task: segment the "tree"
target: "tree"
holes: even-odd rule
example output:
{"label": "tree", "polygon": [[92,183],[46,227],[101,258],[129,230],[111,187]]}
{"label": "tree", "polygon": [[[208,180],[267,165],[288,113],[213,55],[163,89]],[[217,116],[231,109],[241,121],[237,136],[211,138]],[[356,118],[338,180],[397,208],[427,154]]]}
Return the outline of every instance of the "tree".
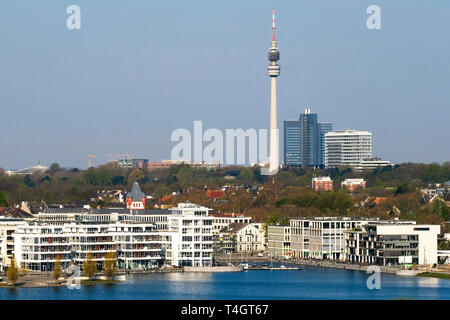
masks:
{"label": "tree", "polygon": [[56,172],[61,170],[60,165],[56,162],[55,162],[51,164],[48,170],[48,172],[52,174]]}
{"label": "tree", "polygon": [[0,207],[8,207],[8,204],[5,198],[3,191],[0,190]]}
{"label": "tree", "polygon": [[11,283],[13,285],[15,284],[20,275],[19,269],[18,269],[16,261],[14,255],[13,255],[11,259],[11,262],[8,268],[7,273],[7,278]]}
{"label": "tree", "polygon": [[56,258],[52,274],[54,279],[57,280],[61,277],[62,272],[61,263],[61,257],[59,254]]}
{"label": "tree", "polygon": [[446,221],[441,217],[435,214],[422,214],[418,216],[417,220],[417,224],[428,224],[439,225]]}
{"label": "tree", "polygon": [[114,251],[113,251],[106,253],[104,264],[103,272],[108,278],[112,278],[117,272],[117,262],[116,255]]}
{"label": "tree", "polygon": [[278,213],[274,212],[268,216],[268,217],[266,221],[263,225],[266,237],[267,237],[268,231],[268,226],[271,225],[289,225],[290,223],[289,218]]}
{"label": "tree", "polygon": [[145,176],[141,169],[134,169],[130,174],[128,177],[128,184],[131,185],[135,182],[143,182],[143,181],[145,178]]}
{"label": "tree", "polygon": [[449,218],[450,214],[450,209],[444,201],[438,198],[437,198],[432,201],[431,208],[432,213],[438,215],[447,220]]}
{"label": "tree", "polygon": [[35,186],[35,184],[33,180],[32,180],[30,175],[26,175],[24,179],[24,184],[29,187],[31,188]]}
{"label": "tree", "polygon": [[89,279],[90,281],[97,271],[97,264],[93,259],[93,255],[91,251],[89,251],[83,265],[84,271],[84,276],[88,277]]}
{"label": "tree", "polygon": [[450,250],[450,241],[444,241],[439,245],[439,249],[442,250]]}
{"label": "tree", "polygon": [[154,198],[155,199],[160,199],[164,196],[169,195],[171,193],[170,189],[164,186],[158,186],[154,191],[152,195]]}

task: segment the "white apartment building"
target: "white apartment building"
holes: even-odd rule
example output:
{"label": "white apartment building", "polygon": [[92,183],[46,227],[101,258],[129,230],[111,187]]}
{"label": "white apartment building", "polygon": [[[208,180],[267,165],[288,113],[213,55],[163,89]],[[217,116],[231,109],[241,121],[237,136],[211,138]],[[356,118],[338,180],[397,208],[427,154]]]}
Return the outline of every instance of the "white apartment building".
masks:
{"label": "white apartment building", "polygon": [[388,265],[411,264],[428,265],[438,263],[437,250],[437,239],[440,232],[440,225],[416,225],[415,222],[409,223],[403,222],[401,223],[369,223],[356,230],[350,230],[345,233],[345,260],[352,262],[361,262],[375,264],[384,266]]}
{"label": "white apartment building", "polygon": [[291,248],[294,257],[318,259],[322,259],[343,260],[345,243],[344,236],[345,231],[360,227],[370,221],[362,218],[338,217],[315,217],[311,218],[296,218],[290,220],[291,233],[290,237],[291,241]]}
{"label": "white apartment building", "polygon": [[[93,260],[97,262],[99,269],[101,269],[106,253],[113,251],[116,255],[119,268],[130,269],[147,269],[159,266],[165,263],[166,258],[163,254],[162,246],[170,241],[166,234],[155,232],[153,224],[128,224],[124,223],[104,224],[79,224],[73,223],[61,226],[57,225],[44,225],[36,224],[20,226],[13,235],[14,241],[14,252],[18,266],[26,269],[38,271],[48,271],[52,270],[57,257],[60,256],[62,268],[67,268],[70,261],[81,266],[86,259],[88,252],[93,253]],[[169,255],[167,263],[171,263]]]}
{"label": "white apartment building", "polygon": [[93,258],[101,269],[106,253],[112,251],[116,253],[119,268],[128,269],[148,269],[163,265],[182,266],[207,266],[212,264],[213,245],[212,230],[213,218],[208,214],[211,209],[187,202],[182,203],[166,212],[156,212],[145,215],[143,211],[138,214],[134,214],[111,211],[83,213],[73,216],[76,222],[64,223],[66,212],[60,216],[55,211],[45,217],[51,223],[45,222],[28,223],[17,227],[16,231],[12,236],[17,263],[23,268],[39,271],[47,271],[52,270],[56,259],[60,255],[62,268],[66,268],[71,261],[81,266],[85,260],[88,252],[92,252]]}
{"label": "white apartment building", "polygon": [[137,210],[131,211],[130,209],[118,208],[86,209],[87,208],[46,208],[43,212],[39,212],[37,216],[38,220],[43,223],[61,225],[74,222],[93,223],[110,223],[121,222],[144,223],[154,223],[156,230],[167,230],[168,226],[168,216],[172,213],[168,210],[162,210],[158,209],[150,210]]}
{"label": "white apartment building", "polygon": [[212,209],[187,202],[185,203],[179,203],[177,207],[171,208],[172,213],[168,218],[168,233],[172,238],[172,264],[179,266],[211,266],[213,254],[213,217],[208,214]]}
{"label": "white apartment building", "polygon": [[2,218],[0,221],[0,272],[4,271],[6,267],[10,265],[12,256],[14,251],[14,242],[13,235],[16,231],[18,227],[27,223],[27,222],[21,219],[14,219]]}
{"label": "white apartment building", "polygon": [[268,226],[267,236],[268,240],[267,251],[268,254],[274,257],[288,257],[292,256],[291,245],[291,226],[273,225]]}
{"label": "white apartment building", "polygon": [[325,134],[325,167],[337,167],[343,165],[356,167],[360,167],[362,160],[365,159],[370,158],[372,153],[372,134],[367,131],[359,131],[346,129],[348,130],[340,130],[333,132],[329,132]]}

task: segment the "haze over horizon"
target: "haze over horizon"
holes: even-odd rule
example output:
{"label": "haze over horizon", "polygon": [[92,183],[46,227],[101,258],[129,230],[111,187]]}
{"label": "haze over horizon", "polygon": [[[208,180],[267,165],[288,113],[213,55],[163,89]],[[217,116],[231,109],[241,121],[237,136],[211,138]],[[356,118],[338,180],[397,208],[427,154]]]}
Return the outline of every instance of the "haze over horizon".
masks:
{"label": "haze over horizon", "polygon": [[[10,2],[2,4],[0,11],[0,26],[3,44],[0,54],[0,101],[3,129],[0,138],[0,168],[19,169],[40,163],[46,165],[57,162],[63,167],[87,168],[87,154],[96,155],[94,166],[112,160],[106,154],[129,154],[152,161],[168,160],[174,143],[170,141],[171,132],[179,127],[192,131],[194,120],[202,120],[204,129],[269,128],[269,78],[266,71],[268,50],[271,38],[272,8],[276,9],[281,72],[278,78],[278,123],[281,147],[283,120],[296,119],[307,107],[317,114],[320,122],[333,122],[333,130],[350,128],[372,132],[373,155],[394,162],[441,162],[450,159],[449,141],[450,93],[448,76],[450,72],[450,42],[445,35],[450,28],[450,2],[442,0],[432,1],[402,0],[294,1],[290,0],[247,2],[233,0],[225,2],[198,1],[190,4],[180,0],[156,3],[132,0],[123,2],[75,0],[69,1],[50,0],[45,2]],[[366,8],[373,3],[381,7],[381,30],[368,30]],[[81,7],[81,30],[68,30],[66,9],[71,3]]]}

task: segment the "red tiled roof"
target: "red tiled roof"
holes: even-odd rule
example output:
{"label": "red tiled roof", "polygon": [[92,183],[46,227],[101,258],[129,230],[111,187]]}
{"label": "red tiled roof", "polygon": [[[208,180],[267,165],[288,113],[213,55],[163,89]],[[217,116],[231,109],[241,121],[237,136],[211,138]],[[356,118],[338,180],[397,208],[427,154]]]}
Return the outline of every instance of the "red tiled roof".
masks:
{"label": "red tiled roof", "polygon": [[174,196],[172,195],[166,195],[168,196],[164,196],[161,198],[161,202],[163,202],[163,203],[172,198]]}
{"label": "red tiled roof", "polygon": [[382,202],[386,200],[386,197],[376,197],[374,200],[374,201],[376,204],[380,204]]}
{"label": "red tiled roof", "polygon": [[208,190],[207,193],[207,197],[210,199],[223,199],[225,196],[225,192],[222,190]]}

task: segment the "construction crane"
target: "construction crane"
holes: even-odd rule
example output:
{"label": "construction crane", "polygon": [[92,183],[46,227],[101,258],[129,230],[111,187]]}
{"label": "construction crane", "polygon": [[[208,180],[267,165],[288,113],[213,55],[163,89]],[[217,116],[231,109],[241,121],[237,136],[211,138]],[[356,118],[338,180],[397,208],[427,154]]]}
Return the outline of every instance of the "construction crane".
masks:
{"label": "construction crane", "polygon": [[96,158],[96,155],[88,155],[88,168],[91,168],[92,166],[92,159]]}

